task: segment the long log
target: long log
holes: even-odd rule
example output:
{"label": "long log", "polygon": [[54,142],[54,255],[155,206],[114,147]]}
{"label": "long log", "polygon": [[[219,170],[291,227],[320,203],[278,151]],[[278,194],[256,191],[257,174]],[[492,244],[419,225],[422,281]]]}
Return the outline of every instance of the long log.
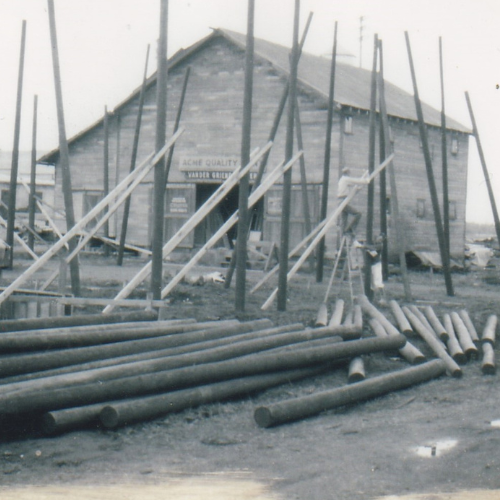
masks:
{"label": "long log", "polygon": [[395,300],[391,300],[389,303],[390,308],[393,315],[400,331],[406,335],[410,335],[413,334],[413,330],[404,313],[399,305]]}
{"label": "long log", "polygon": [[284,326],[252,330],[247,333],[237,333],[232,334],[229,341],[227,337],[222,337],[178,346],[155,349],[128,355],[120,356],[49,370],[4,378],[0,380],[1,385],[12,384],[46,377],[50,377],[83,371],[91,370],[141,361],[145,361],[168,356],[173,356],[225,346],[230,342],[238,342],[260,338],[286,332],[302,331],[305,327],[301,324],[298,323]]}
{"label": "long log", "polygon": [[97,428],[100,424],[99,415],[101,410],[105,407],[103,403],[94,405],[65,409],[46,413],[42,415],[40,426],[43,433],[49,435],[59,434],[73,430],[90,427]]}
{"label": "long log", "polygon": [[295,370],[278,373],[258,375],[207,385],[197,388],[181,390],[157,396],[152,396],[113,403],[104,407],[100,413],[99,418],[103,426],[110,429],[140,421],[147,420],[204,404],[214,403],[264,390],[275,386],[318,375],[328,369],[328,365],[318,367]]}
{"label": "long log", "polygon": [[462,320],[468,331],[471,338],[471,339],[475,344],[479,342],[479,337],[476,329],[471,319],[467,310],[463,309],[462,309],[458,311],[458,314]]}
{"label": "long log", "polygon": [[19,331],[59,328],[89,325],[98,325],[118,323],[132,322],[153,321],[157,319],[157,311],[136,311],[134,312],[128,312],[116,313],[109,315],[95,314],[68,316],[44,318],[34,318],[10,320],[4,320],[0,321],[0,333]]}
{"label": "long log", "polygon": [[497,315],[492,315],[488,316],[482,335],[482,342],[488,342],[495,346],[496,329],[498,321]]}
{"label": "long log", "polygon": [[478,350],[473,342],[469,332],[467,328],[461,318],[457,312],[452,312],[450,316],[459,342],[464,352],[468,358],[477,358],[478,354]]}
{"label": "long log", "polygon": [[86,405],[124,398],[129,398],[154,393],[171,391],[177,389],[274,371],[295,369],[313,366],[365,354],[401,348],[407,340],[402,335],[397,337],[388,337],[384,339],[367,339],[336,343],[329,345],[283,353],[255,354],[225,361],[181,368],[155,373],[146,374],[140,377],[128,377],[107,381],[45,391],[19,391],[0,394],[0,415],[13,415],[29,411],[33,412],[48,411],[80,405]]}
{"label": "long log", "polygon": [[[407,342],[404,347],[399,349],[399,354],[411,364],[416,365],[425,362],[426,358],[414,345],[409,342]],[[382,338],[390,335],[382,323],[381,323],[376,319],[373,318],[369,320],[369,323],[376,336]]]}
{"label": "long log", "polygon": [[482,344],[483,357],[481,366],[483,374],[487,374],[492,375],[496,373],[495,356],[493,347],[490,343],[486,342]]}
{"label": "long log", "polygon": [[412,325],[419,334],[426,342],[436,355],[444,361],[449,374],[457,378],[462,376],[462,370],[450,355],[446,351],[445,347],[439,339],[422,324],[418,317],[414,315],[411,310],[404,305],[403,310]]}
{"label": "long log", "polygon": [[345,302],[341,299],[337,299],[336,303],[335,304],[334,310],[330,319],[329,326],[337,326],[341,324],[342,322],[342,318]]}
{"label": "long log", "polygon": [[445,327],[447,331],[449,338],[447,342],[447,346],[449,353],[452,357],[458,364],[462,365],[466,363],[467,359],[456,337],[455,332],[451,318],[449,314],[444,314],[443,318]]}
{"label": "long log", "polygon": [[441,360],[433,360],[418,366],[408,368],[388,374],[375,377],[358,383],[308,396],[298,398],[266,406],[259,407],[255,410],[254,417],[257,424],[261,427],[270,427],[305,418],[315,415],[323,411],[365,400],[431,380],[444,374],[446,370],[446,364]]}
{"label": "long log", "polygon": [[342,342],[342,338],[328,334],[318,335],[313,331],[306,332],[302,331],[288,332],[245,340],[237,340],[233,337],[224,345],[213,348],[206,348],[178,355],[167,354],[161,357],[154,357],[143,360],[84,371],[78,371],[60,376],[47,377],[36,380],[1,386],[1,393],[17,393],[37,390],[44,391],[73,387],[93,383],[101,384],[105,382],[117,379],[143,376],[149,374],[198,365],[223,361],[266,351],[275,353],[279,352],[280,348],[285,348],[289,352],[315,347],[317,339],[323,341],[321,345],[330,345],[337,342]]}
{"label": "long log", "polygon": [[159,337],[94,346],[60,350],[31,354],[4,356],[0,364],[0,376],[5,376],[46,370],[59,367],[74,365],[96,360],[104,359],[136,353],[199,342],[212,338],[218,338],[248,331],[251,327],[245,324],[236,325],[219,328],[213,328],[186,333],[182,335],[170,335]]}
{"label": "long log", "polygon": [[435,332],[442,342],[446,343],[449,339],[449,335],[446,329],[437,316],[431,306],[426,306],[424,309],[424,313],[434,332]]}
{"label": "long log", "polygon": [[419,320],[425,327],[427,330],[433,334],[438,338],[438,334],[434,330],[432,326],[422,311],[415,305],[410,305],[406,307],[419,319]]}

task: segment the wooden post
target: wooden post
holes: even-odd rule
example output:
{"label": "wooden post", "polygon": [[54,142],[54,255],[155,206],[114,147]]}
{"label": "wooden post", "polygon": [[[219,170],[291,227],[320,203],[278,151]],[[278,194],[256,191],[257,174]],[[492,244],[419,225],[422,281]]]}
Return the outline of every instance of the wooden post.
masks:
{"label": "wooden post", "polygon": [[[75,224],[71,178],[69,159],[69,150],[66,135],[62,90],[56,28],[54,4],[54,0],[47,0],[52,50],[54,80],[57,108],[59,143],[59,159],[62,175],[62,183],[66,217],[66,231],[69,232]],[[71,284],[73,296],[80,296],[80,280],[78,259],[74,259],[70,266]],[[68,243],[71,252],[77,243],[73,238]]]}
{"label": "wooden post", "polygon": [[442,39],[443,38],[439,37],[440,74],[441,90],[441,139],[442,163],[443,215],[443,229],[444,239],[448,260],[450,257],[450,239],[449,216],[449,203],[448,180],[447,144],[446,118],[445,111],[444,75],[443,66]]}
{"label": "wooden post", "polygon": [[436,228],[446,288],[448,297],[454,295],[449,259],[448,255],[446,251],[441,216],[433,171],[432,162],[428,143],[427,132],[420,100],[418,90],[415,72],[413,62],[408,32],[405,32],[406,42],[414,91],[414,96],[419,126],[420,134],[423,150],[426,169]]}
{"label": "wooden post", "polygon": [[[142,84],[139,97],[139,101],[133,142],[130,167],[130,172],[132,172],[135,168],[137,157],[138,148],[143,110],[147,80],[147,72],[149,57],[150,46],[148,43]],[[130,210],[131,199],[129,196],[125,202],[124,207],[121,230],[117,261],[118,267],[123,265],[124,248],[128,226],[128,221]]]}
{"label": "wooden post", "polygon": [[36,230],[35,227],[35,211],[36,205],[35,201],[36,191],[36,157],[37,153],[36,149],[37,135],[37,116],[38,98],[36,94],[34,97],[33,116],[32,141],[31,160],[30,180],[29,203],[29,218],[28,225],[32,231],[28,236],[28,245],[31,250],[34,250],[34,235]]}
{"label": "wooden post", "polygon": [[[288,262],[290,213],[292,178],[292,170],[290,169],[285,173],[283,181],[282,209],[280,243],[279,274],[278,280],[279,284],[278,289],[278,311],[286,311],[287,293],[287,284]],[[300,4],[300,0],[295,0],[295,7],[292,51],[290,61],[290,84],[288,104],[287,129],[285,151],[285,158],[288,162],[293,156],[293,146],[294,110],[296,99],[298,57],[298,35]]]}
{"label": "wooden post", "polygon": [[[396,235],[396,246],[399,259],[401,273],[406,301],[410,302],[412,299],[410,284],[407,271],[404,243],[404,236],[402,228],[402,222],[399,210],[397,187],[395,175],[394,163],[391,161],[388,167],[389,171],[389,177],[391,196],[391,209]],[[385,98],[385,89],[383,67],[383,48],[382,41],[379,41],[380,64],[379,81],[379,92],[381,121],[384,132],[384,138],[389,148],[388,152],[386,147],[386,152],[394,153],[394,149],[391,142],[390,131]]]}
{"label": "wooden post", "polygon": [[500,221],[497,208],[493,191],[490,180],[485,158],[481,143],[478,129],[476,123],[469,94],[466,90],[465,95],[473,129],[473,134],[476,140],[476,143],[480,159],[489,197],[493,215],[498,244],[500,245]]}
{"label": "wooden post", "polygon": [[7,233],[6,238],[6,242],[9,246],[9,252],[8,267],[12,268],[13,264],[14,248],[14,237],[15,221],[16,205],[17,183],[18,170],[19,150],[21,115],[24,65],[26,34],[26,21],[23,19],[22,26],[21,43],[19,64],[17,89],[16,112],[14,131],[14,141],[12,155],[8,204]]}
{"label": "wooden post", "polygon": [[[103,192],[105,198],[109,193],[109,118],[108,113],[107,106],[105,106],[104,112],[103,129],[104,137],[103,172]],[[109,239],[109,220],[107,220],[104,225],[104,237]],[[110,248],[108,244],[104,244],[104,253],[105,257],[109,257]],[[106,212],[109,210],[106,208]]]}
{"label": "wooden post", "polygon": [[[165,185],[165,159],[164,158],[155,166],[154,173],[153,225],[152,258],[152,267],[150,291],[153,295],[153,299],[159,300],[161,295],[163,260],[162,254],[163,242],[164,211]],[[160,21],[160,36],[158,48],[157,81],[156,108],[157,108],[156,127],[156,151],[159,151],[165,143],[166,137],[167,97],[167,79],[168,73],[167,50],[168,12],[168,0],[161,0]]]}
{"label": "wooden post", "polygon": [[[334,91],[336,63],[337,41],[337,31],[338,23],[335,22],[333,47],[332,52],[332,57],[330,71],[329,92],[325,144],[323,173],[321,207],[320,219],[323,220],[327,218],[328,199],[330,164],[332,125],[334,108]],[[324,257],[325,249],[325,238],[322,238],[318,246],[317,253],[316,282],[322,282],[323,278]]]}
{"label": "wooden post", "polygon": [[[376,119],[377,76],[377,60],[378,38],[375,33],[374,40],[373,63],[372,67],[369,128],[368,170],[370,174],[374,171],[375,162]],[[368,185],[367,200],[366,233],[366,244],[369,248],[373,243],[374,182]],[[368,252],[364,251],[364,290],[370,301],[373,296],[373,291],[371,288],[371,260]]]}
{"label": "wooden post", "polygon": [[[236,253],[236,278],[235,301],[235,310],[240,312],[245,310],[245,296],[247,253],[247,238],[249,221],[248,206],[249,184],[249,178],[250,172],[240,179],[239,184],[239,209],[238,207],[239,218],[237,230]],[[247,164],[250,158],[253,81],[254,43],[254,22],[255,0],[248,0],[247,34],[246,38],[245,61],[245,78],[244,91],[242,135],[241,150],[241,165]]]}
{"label": "wooden post", "polygon": [[[382,238],[381,260],[383,281],[387,281],[389,277],[388,248],[387,206],[387,177],[385,169],[380,175],[379,193],[380,211],[380,231]],[[379,162],[383,161],[390,152],[390,137],[385,137],[382,115],[380,110],[379,119]],[[382,45],[381,39],[378,41],[379,57],[379,75],[378,82],[379,104],[381,99],[380,75],[383,74]],[[381,106],[378,108],[381,110]]]}

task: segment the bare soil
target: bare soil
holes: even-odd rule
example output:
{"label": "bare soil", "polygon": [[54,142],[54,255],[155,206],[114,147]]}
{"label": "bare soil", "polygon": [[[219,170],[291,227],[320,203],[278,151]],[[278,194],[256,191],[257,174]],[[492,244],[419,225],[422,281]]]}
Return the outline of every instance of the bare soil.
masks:
{"label": "bare soil", "polygon": [[[472,360],[463,367],[464,373],[461,379],[446,377],[368,401],[323,413],[313,418],[270,429],[259,429],[253,419],[253,411],[257,406],[344,385],[347,376],[343,369],[297,383],[272,389],[249,398],[195,408],[152,421],[110,431],[97,428],[78,431],[55,437],[45,437],[27,430],[14,433],[14,429],[4,429],[0,449],[0,499],[108,498],[245,499],[335,499],[342,500],[373,499],[387,495],[423,494],[420,498],[489,499],[500,498],[500,427],[494,426],[500,419],[498,375],[482,375],[480,360]],[[479,331],[490,314],[497,313],[500,300],[500,261],[496,260],[490,268],[453,274],[455,297],[447,297],[442,276],[428,271],[410,273],[414,304],[431,303],[438,314],[466,307]],[[268,316],[275,324],[301,322],[311,327],[324,294],[329,275],[327,271],[325,282],[318,284],[310,274],[302,273],[289,285],[288,312],[277,312],[275,306],[264,312],[259,308],[272,290],[270,285],[247,297],[246,312],[237,316],[241,321]],[[168,313],[171,318],[193,317],[199,320],[234,317],[234,288],[227,290],[220,284],[192,285],[184,282],[173,292]],[[81,259],[85,296],[111,296],[144,262],[137,258],[127,258],[124,268],[117,268],[112,260],[90,255]],[[376,354],[364,357],[368,377],[407,367],[406,362],[392,355]],[[387,298],[403,302],[403,289],[399,276],[393,274],[386,286]],[[340,296],[349,303],[349,288],[345,284],[333,286],[330,303]],[[27,265],[28,261],[19,261],[13,271],[4,271],[0,284],[5,285]],[[259,271],[248,271],[248,283],[255,283],[263,274]],[[413,342],[432,359],[432,354],[418,338],[411,338]],[[215,269],[197,268],[197,273],[205,274]],[[437,496],[448,491],[455,496]],[[145,296],[144,287],[136,296]]]}

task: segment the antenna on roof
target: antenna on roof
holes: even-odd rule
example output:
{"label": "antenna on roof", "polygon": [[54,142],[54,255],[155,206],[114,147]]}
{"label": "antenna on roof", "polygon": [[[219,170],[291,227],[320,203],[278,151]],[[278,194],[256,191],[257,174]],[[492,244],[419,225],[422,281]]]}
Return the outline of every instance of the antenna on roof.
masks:
{"label": "antenna on roof", "polygon": [[360,15],[359,21],[360,19],[359,36],[359,67],[362,68],[362,53],[363,35],[363,30],[364,28],[363,23],[364,17]]}

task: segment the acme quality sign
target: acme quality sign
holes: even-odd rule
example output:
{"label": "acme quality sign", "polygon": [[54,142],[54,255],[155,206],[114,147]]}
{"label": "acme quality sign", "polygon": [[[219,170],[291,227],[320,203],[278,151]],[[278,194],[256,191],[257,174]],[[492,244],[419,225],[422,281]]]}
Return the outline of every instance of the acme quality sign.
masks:
{"label": "acme quality sign", "polygon": [[[240,166],[240,159],[236,157],[180,157],[180,171],[184,173],[185,179],[193,181],[199,180],[210,181],[223,181],[227,179],[236,168]],[[256,178],[258,172],[250,172],[250,179],[252,180]],[[253,168],[257,169],[257,166]]]}

